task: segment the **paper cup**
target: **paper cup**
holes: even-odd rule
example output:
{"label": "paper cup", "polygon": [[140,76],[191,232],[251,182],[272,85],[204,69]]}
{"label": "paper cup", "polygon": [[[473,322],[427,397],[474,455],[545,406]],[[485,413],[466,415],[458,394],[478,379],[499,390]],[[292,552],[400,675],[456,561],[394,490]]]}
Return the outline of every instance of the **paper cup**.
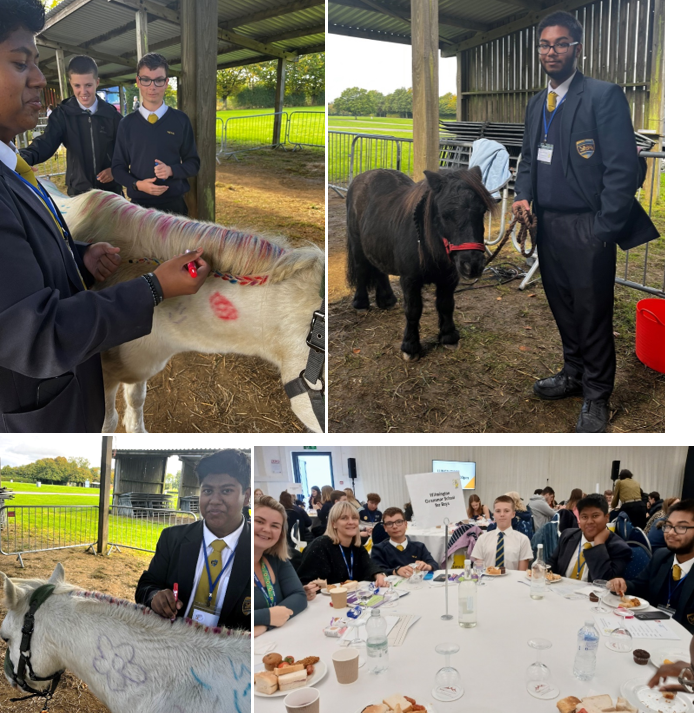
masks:
{"label": "paper cup", "polygon": [[320,712],[319,704],[320,700],[320,693],[316,688],[306,687],[293,691],[284,698],[284,703],[287,712],[296,713],[316,713]]}
{"label": "paper cup", "polygon": [[337,681],[341,684],[350,684],[354,682],[358,679],[359,662],[359,652],[356,648],[348,647],[336,651],[332,656],[333,665],[336,673]]}
{"label": "paper cup", "polygon": [[347,606],[347,589],[343,587],[338,587],[330,590],[330,594],[334,609],[345,609]]}

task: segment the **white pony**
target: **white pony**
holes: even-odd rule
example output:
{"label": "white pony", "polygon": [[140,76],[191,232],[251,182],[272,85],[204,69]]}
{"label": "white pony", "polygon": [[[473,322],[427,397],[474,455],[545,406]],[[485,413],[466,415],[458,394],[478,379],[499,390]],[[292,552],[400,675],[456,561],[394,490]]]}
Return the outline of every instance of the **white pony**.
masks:
{"label": "white pony", "polygon": [[[292,249],[284,239],[262,237],[140,207],[115,194],[99,191],[92,191],[70,200],[65,217],[75,240],[90,242],[106,241],[121,248],[122,265],[109,280],[97,285],[98,289],[153,271],[159,262],[200,246],[204,248],[203,257],[215,271],[196,295],[167,299],[155,309],[151,334],[102,353],[106,400],[105,433],[115,432],[118,423],[115,400],[119,384],[123,383],[127,408],[123,421],[127,432],[145,432],[143,410],[148,379],[162,370],[172,356],[180,352],[235,353],[264,358],[279,367],[283,385],[298,377],[306,365],[309,351],[306,341],[314,311],[321,308],[324,270],[324,252],[314,244]],[[291,404],[294,412],[311,431],[322,432],[307,393],[292,397]]]}
{"label": "white pony", "polygon": [[[189,620],[178,619],[172,622],[137,604],[98,593],[84,591],[64,582],[64,569],[59,563],[48,581],[12,579],[0,572],[4,585],[4,604],[8,612],[0,628],[0,635],[9,644],[4,672],[12,685],[10,673],[18,667],[23,623],[33,593],[48,582],[56,587],[35,613],[35,623],[30,645],[31,667],[36,677],[49,678],[67,668],[87,684],[91,692],[113,712],[251,712],[250,633],[203,627]],[[31,680],[27,673],[25,682],[35,690],[41,690],[44,684]]]}

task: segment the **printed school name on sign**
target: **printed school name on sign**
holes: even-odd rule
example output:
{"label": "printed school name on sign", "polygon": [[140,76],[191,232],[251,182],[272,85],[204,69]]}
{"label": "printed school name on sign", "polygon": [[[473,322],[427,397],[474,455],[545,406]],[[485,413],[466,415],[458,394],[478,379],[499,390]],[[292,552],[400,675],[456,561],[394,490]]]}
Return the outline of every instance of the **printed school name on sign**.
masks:
{"label": "printed school name on sign", "polygon": [[455,500],[455,496],[450,492],[436,492],[434,493],[430,493],[428,498],[425,499],[425,503],[434,505],[436,507],[445,506],[447,502]]}

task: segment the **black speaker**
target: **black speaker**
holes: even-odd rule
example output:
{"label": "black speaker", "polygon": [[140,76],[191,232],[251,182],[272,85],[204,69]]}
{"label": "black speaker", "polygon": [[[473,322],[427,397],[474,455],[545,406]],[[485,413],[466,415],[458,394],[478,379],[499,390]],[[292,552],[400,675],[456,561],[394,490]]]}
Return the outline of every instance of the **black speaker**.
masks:
{"label": "black speaker", "polygon": [[356,458],[347,458],[348,468],[348,475],[350,479],[354,481],[357,477],[356,464]]}
{"label": "black speaker", "polygon": [[620,461],[616,460],[612,461],[611,479],[614,483],[618,478],[620,469]]}

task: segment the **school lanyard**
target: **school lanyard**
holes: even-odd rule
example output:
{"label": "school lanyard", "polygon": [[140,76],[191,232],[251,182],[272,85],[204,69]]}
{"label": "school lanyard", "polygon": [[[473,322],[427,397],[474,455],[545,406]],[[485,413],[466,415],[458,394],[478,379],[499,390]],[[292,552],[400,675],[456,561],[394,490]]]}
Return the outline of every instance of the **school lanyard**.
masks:
{"label": "school lanyard", "polygon": [[[672,585],[671,572],[670,574],[670,578],[668,582],[668,595],[667,606],[670,607],[671,600],[672,596]],[[688,576],[689,573],[686,573],[678,582],[674,589],[674,595],[676,595],[677,591],[683,582]]]}
{"label": "school lanyard", "polygon": [[577,580],[581,580],[581,574],[587,561],[584,558],[583,561],[582,567],[580,567],[580,557],[582,550],[582,536],[578,548],[578,553],[576,565],[575,571],[576,569]]}
{"label": "school lanyard", "polygon": [[265,585],[258,579],[258,576],[254,573],[255,586],[261,590],[269,607],[274,607],[276,600],[275,591],[272,584],[268,570],[264,562],[261,566],[262,573]]}
{"label": "school lanyard", "polygon": [[348,565],[347,560],[342,546],[339,543],[339,548],[344,560],[348,574],[350,580],[353,580],[354,553],[351,549],[351,564],[349,569]]}
{"label": "school lanyard", "polygon": [[567,93],[558,103],[551,114],[551,116],[547,123],[546,110],[545,106],[543,111],[544,129],[545,135],[544,138],[544,142],[546,142],[549,130],[554,117],[561,105],[565,100]]}
{"label": "school lanyard", "polygon": [[211,603],[213,593],[221,578],[228,566],[232,563],[238,544],[238,542],[231,554],[215,580],[213,582],[210,570],[210,566],[208,561],[208,557],[206,553],[207,549],[204,540],[202,544],[203,550],[203,554],[205,562],[209,584],[209,588],[208,607]]}

